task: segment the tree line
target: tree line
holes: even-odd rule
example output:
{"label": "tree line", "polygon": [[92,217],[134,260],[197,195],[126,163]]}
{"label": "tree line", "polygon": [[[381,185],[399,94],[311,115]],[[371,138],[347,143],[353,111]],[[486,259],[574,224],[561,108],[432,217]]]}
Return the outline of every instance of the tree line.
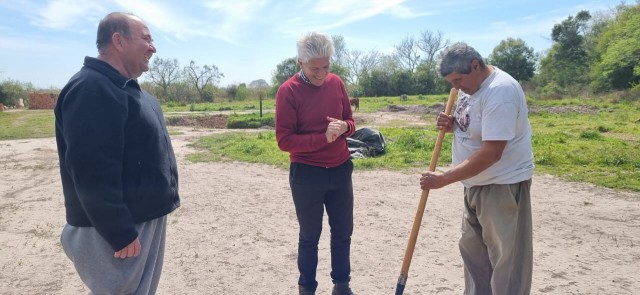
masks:
{"label": "tree line", "polygon": [[[509,73],[524,85],[528,95],[543,98],[616,91],[626,91],[633,98],[640,98],[640,0],[634,5],[621,4],[609,10],[592,13],[583,10],[554,25],[550,35],[552,46],[546,51],[537,53],[520,38],[508,38],[500,42],[485,59],[487,63],[496,66]],[[332,62],[332,71],[340,76],[345,82],[352,96],[389,96],[446,93],[450,87],[437,72],[437,62],[441,51],[451,43],[441,31],[424,30],[416,36],[412,35],[406,37],[397,44],[393,53],[383,54],[374,50],[367,52],[347,49],[342,36],[332,36],[336,49]],[[291,57],[278,64],[272,78],[273,90],[300,69],[295,57]]]}
{"label": "tree line", "polygon": [[[621,4],[608,10],[593,13],[583,10],[554,25],[550,35],[553,44],[548,50],[537,53],[520,38],[508,38],[500,42],[485,59],[487,63],[496,66],[509,73],[524,85],[528,95],[543,98],[615,91],[627,91],[635,97],[640,97],[640,1],[634,5]],[[423,30],[416,35],[408,35],[395,45],[393,53],[385,54],[375,50],[366,51],[349,49],[343,37],[339,35],[331,35],[335,48],[330,71],[343,78],[351,96],[390,96],[446,93],[451,86],[437,73],[437,64],[440,53],[452,42],[440,31]],[[214,66],[198,68],[189,75],[186,68],[194,68],[194,61],[182,71],[186,76],[180,81],[177,60],[155,59],[148,74],[153,86],[162,90],[155,93],[158,97],[175,98],[184,97],[175,92],[180,89],[197,89],[199,101],[211,101],[215,96],[232,100],[256,97],[258,92],[273,97],[279,86],[300,70],[296,56],[281,61],[272,73],[271,85],[262,80],[219,88],[216,84],[221,75]],[[202,82],[198,85],[196,77],[200,77]],[[174,93],[169,91],[173,85]]]}
{"label": "tree line", "polygon": [[147,81],[142,83],[144,88],[153,94],[162,101],[174,101],[182,103],[207,102],[224,99],[233,100],[244,100],[250,97],[258,97],[261,95],[265,96],[269,85],[265,80],[261,79],[253,81],[248,85],[244,83],[229,85],[225,87],[219,87],[218,84],[220,80],[224,75],[215,64],[199,66],[193,60],[187,65],[181,68],[177,59],[155,57],[144,77]]}
{"label": "tree line", "polygon": [[[547,50],[537,53],[520,38],[508,38],[500,42],[486,58],[487,63],[494,65],[509,73],[523,84],[529,96],[545,98],[616,91],[623,91],[633,98],[640,98],[640,0],[634,5],[621,4],[608,10],[591,13],[585,9],[555,25],[549,35],[553,45]],[[366,51],[349,49],[343,37],[339,35],[332,36],[336,48],[332,58],[331,71],[343,78],[351,96],[390,96],[446,93],[450,87],[437,71],[437,64],[441,51],[452,42],[440,31],[423,30],[416,35],[408,35],[395,45],[393,53],[385,54],[375,50]],[[263,96],[273,97],[281,84],[300,70],[296,56],[281,61],[272,72],[271,84],[262,79],[223,87],[217,84],[224,75],[215,65],[200,65],[191,60],[188,65],[181,67],[177,59],[155,57],[151,62],[149,71],[145,73],[143,86],[162,101],[175,101],[183,103],[206,102],[217,100],[241,100]],[[9,80],[0,83],[0,103],[13,106],[19,98],[29,97],[23,93],[34,90],[32,84]]]}

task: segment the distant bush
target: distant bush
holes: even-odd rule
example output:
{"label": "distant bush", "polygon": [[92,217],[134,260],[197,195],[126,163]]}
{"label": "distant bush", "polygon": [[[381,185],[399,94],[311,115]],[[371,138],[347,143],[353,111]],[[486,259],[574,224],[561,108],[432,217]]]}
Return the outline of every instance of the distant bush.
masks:
{"label": "distant bush", "polygon": [[273,113],[267,113],[260,117],[260,115],[256,113],[246,114],[238,114],[234,113],[229,116],[227,123],[227,128],[232,129],[240,129],[259,128],[267,126],[270,127],[275,127],[275,118]]}
{"label": "distant bush", "polygon": [[597,140],[602,138],[601,134],[599,132],[593,131],[584,131],[580,133],[580,138],[584,139],[593,140]]}

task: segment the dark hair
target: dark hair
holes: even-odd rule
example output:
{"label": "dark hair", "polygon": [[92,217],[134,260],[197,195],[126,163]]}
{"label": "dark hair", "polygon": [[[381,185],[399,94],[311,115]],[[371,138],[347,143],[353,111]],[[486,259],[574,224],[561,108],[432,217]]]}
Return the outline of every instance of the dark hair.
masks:
{"label": "dark hair", "polygon": [[478,60],[481,68],[485,68],[485,63],[481,55],[472,47],[462,42],[458,42],[446,48],[441,55],[441,59],[438,68],[440,75],[444,77],[454,72],[461,74],[468,74],[472,72],[471,64],[473,60]]}
{"label": "dark hair", "polygon": [[119,33],[129,40],[130,36],[130,28],[129,21],[130,17],[135,15],[131,13],[113,12],[104,17],[100,22],[98,27],[96,44],[99,54],[112,42],[112,37],[114,33]]}

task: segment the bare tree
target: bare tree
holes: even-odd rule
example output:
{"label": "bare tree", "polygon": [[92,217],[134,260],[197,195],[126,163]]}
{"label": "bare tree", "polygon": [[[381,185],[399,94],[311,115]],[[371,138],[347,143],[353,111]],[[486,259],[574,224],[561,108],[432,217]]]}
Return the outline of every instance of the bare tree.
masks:
{"label": "bare tree", "polygon": [[219,82],[220,78],[224,77],[224,74],[220,73],[217,66],[213,65],[205,65],[201,68],[202,67],[196,65],[194,61],[192,60],[189,65],[184,68],[185,78],[186,76],[187,81],[195,87],[201,99],[205,101],[209,101],[214,97],[209,97],[205,92],[206,87],[210,84],[214,85]]}
{"label": "bare tree", "polygon": [[443,41],[443,34],[441,31],[433,32],[429,30],[426,30],[421,32],[417,43],[417,47],[424,53],[423,61],[426,62],[429,67],[435,66],[435,61],[437,53],[444,48],[449,45],[450,41],[448,39]]}
{"label": "bare tree", "polygon": [[347,64],[348,52],[346,48],[346,43],[344,39],[341,35],[333,35],[331,37],[334,44],[334,49],[333,60],[332,62],[338,65],[343,67],[347,67]]}
{"label": "bare tree", "polygon": [[353,85],[357,85],[359,76],[361,72],[360,63],[361,56],[363,55],[363,51],[359,50],[352,50],[348,53],[346,61],[349,74],[349,80],[348,82]]}
{"label": "bare tree", "polygon": [[360,63],[360,75],[370,73],[372,69],[373,69],[380,63],[381,53],[375,50],[371,50],[363,56],[362,57]]}
{"label": "bare tree", "polygon": [[350,83],[354,85],[358,85],[360,78],[364,75],[369,74],[372,69],[377,66],[379,62],[380,54],[378,51],[373,50],[367,53],[359,50],[353,50],[348,53],[346,60],[349,73]]}
{"label": "bare tree", "polygon": [[153,60],[148,72],[145,74],[151,79],[152,83],[158,86],[162,89],[161,99],[169,99],[169,89],[172,85],[174,83],[180,79],[180,74],[178,60],[174,58],[175,59],[164,59],[157,57],[153,59]]}
{"label": "bare tree", "polygon": [[413,36],[409,36],[402,40],[400,44],[395,46],[396,50],[396,56],[400,64],[406,69],[412,72],[414,72],[418,65],[420,61],[420,56],[418,53],[418,43]]}

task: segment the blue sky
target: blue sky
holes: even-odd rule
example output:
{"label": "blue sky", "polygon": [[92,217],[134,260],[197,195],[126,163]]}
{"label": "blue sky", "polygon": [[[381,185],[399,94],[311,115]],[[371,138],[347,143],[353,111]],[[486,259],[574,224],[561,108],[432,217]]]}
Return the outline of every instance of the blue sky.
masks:
{"label": "blue sky", "polygon": [[609,10],[620,4],[620,0],[455,0],[437,1],[415,0],[328,0],[318,1],[296,0],[184,0],[180,1],[158,0],[40,0],[0,0],[0,81],[9,79],[33,83],[37,88],[62,87],[71,75],[80,69],[84,56],[96,56],[95,39],[98,21],[111,11],[130,11],[146,20],[154,38],[157,51],[156,56],[163,58],[177,58],[182,67],[193,60],[199,65],[216,65],[225,76],[218,86],[242,83],[263,79],[270,83],[272,74],[278,64],[287,58],[296,56],[295,41],[300,34],[312,31],[344,36],[348,50],[377,51],[388,53],[407,36],[417,36],[423,31],[442,32],[444,37],[454,42],[465,41],[477,49],[483,56],[487,56],[500,41],[509,37],[522,39],[537,52],[547,50],[551,46],[550,35],[552,26],[583,9],[592,12]]}

